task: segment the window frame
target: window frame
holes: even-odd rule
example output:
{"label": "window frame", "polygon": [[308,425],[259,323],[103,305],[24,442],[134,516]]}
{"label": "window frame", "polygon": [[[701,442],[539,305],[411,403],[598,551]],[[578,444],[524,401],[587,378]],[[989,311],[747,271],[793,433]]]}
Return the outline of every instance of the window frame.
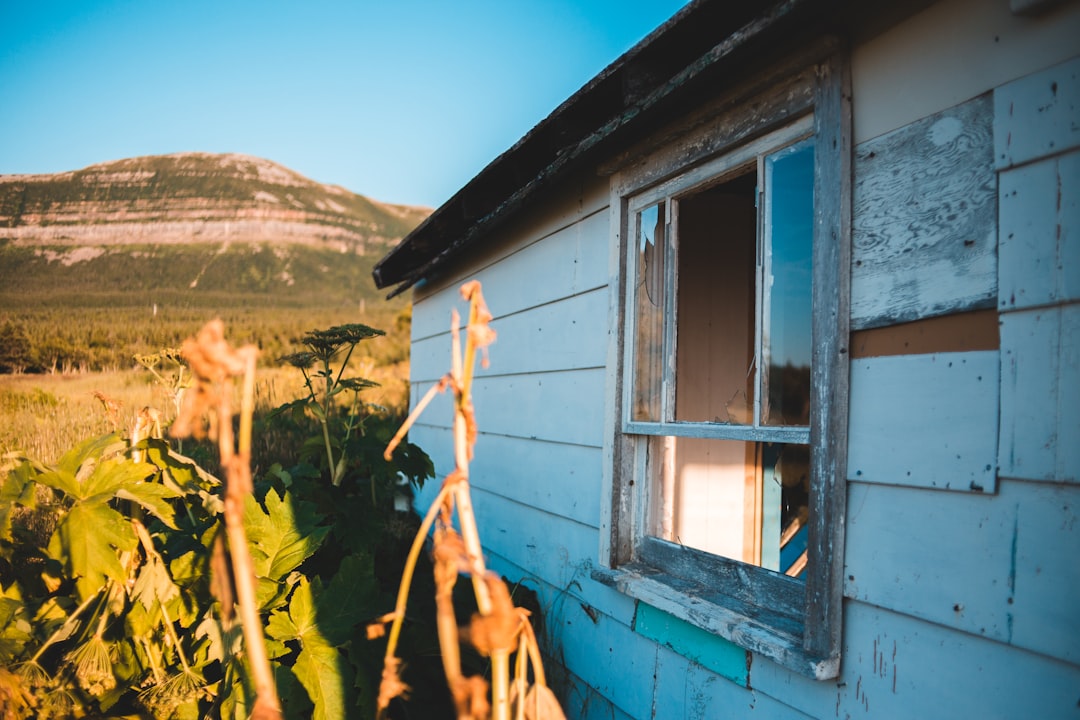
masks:
{"label": "window frame", "polygon": [[[626,594],[817,680],[837,677],[840,658],[844,522],[845,518],[851,208],[850,71],[845,54],[837,52],[791,71],[764,73],[694,117],[686,127],[668,130],[643,146],[645,159],[616,170],[610,182],[614,286],[611,358],[615,382],[609,383],[604,491],[611,504],[602,505],[600,566],[593,576]],[[635,211],[665,197],[675,197],[743,165],[767,144],[776,142],[776,133],[815,138],[810,448],[811,458],[809,543],[810,563],[803,580],[647,536],[648,483],[636,482],[648,436],[663,432],[667,424],[632,421],[625,411],[633,389],[629,358],[635,335],[629,325],[633,288],[628,286],[628,254],[636,252]],[[806,428],[769,428],[766,436],[752,426],[679,422],[680,435],[753,441],[774,440],[790,431],[794,442],[806,442]]]}

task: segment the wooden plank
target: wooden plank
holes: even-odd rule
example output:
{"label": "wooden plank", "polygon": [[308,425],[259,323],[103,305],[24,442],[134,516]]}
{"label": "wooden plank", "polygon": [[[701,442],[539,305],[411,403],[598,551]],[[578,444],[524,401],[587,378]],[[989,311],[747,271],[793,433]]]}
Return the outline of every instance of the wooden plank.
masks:
{"label": "wooden plank", "polygon": [[1003,169],[1080,147],[1080,125],[1075,121],[1080,114],[1080,56],[998,87],[994,92],[994,155],[995,167]]}
{"label": "wooden plank", "polygon": [[[517,503],[594,527],[598,526],[600,509],[601,451],[597,448],[546,442],[482,433],[478,437],[473,461],[470,466],[470,480],[473,486],[502,496]],[[450,448],[452,444],[452,431],[432,428],[427,436],[441,447]]]}
{"label": "wooden plank", "polygon": [[[1001,497],[1007,501],[1016,498],[1017,517],[1013,532],[1014,554],[1012,582],[1015,588],[1015,600],[1009,616],[1012,643],[1080,666],[1080,614],[1077,610],[1077,592],[1080,584],[1080,486],[1021,483],[1009,483],[1009,492]],[[1080,435],[1073,435],[1073,445]]]}
{"label": "wooden plank", "polygon": [[991,350],[999,350],[998,315],[995,310],[979,310],[859,331],[851,333],[850,354],[851,359],[886,356]]}
{"label": "wooden plank", "polygon": [[[603,440],[604,369],[600,368],[528,375],[490,376],[477,375],[474,379],[474,404],[477,422],[481,432],[600,448]],[[422,423],[439,427],[449,427],[452,423],[452,409],[445,398],[437,396],[422,417]],[[413,404],[435,383],[426,382],[414,384],[411,395]]]}
{"label": "wooden plank", "polygon": [[1080,300],[1080,168],[1080,151],[1065,156],[1052,158],[1002,172],[1000,178],[999,306],[1002,310],[1023,309],[1066,301]]}
{"label": "wooden plank", "polygon": [[844,593],[848,597],[974,634],[1005,642],[1009,640],[1011,603],[1012,541],[1016,520],[1016,504],[995,496],[976,496],[894,486],[849,483],[849,508]]}
{"label": "wooden plank", "polygon": [[871,358],[851,362],[851,407],[849,427],[848,476],[850,480],[962,491],[993,492],[996,484],[999,365],[999,353],[991,351]]}
{"label": "wooden plank", "polygon": [[991,97],[984,95],[857,146],[855,153],[855,171],[852,270],[852,329],[863,329],[979,308],[994,307],[997,292],[996,239],[997,192],[992,160]]}
{"label": "wooden plank", "polygon": [[[742,687],[747,687],[748,674],[747,651],[728,641],[642,602],[637,608],[634,625],[635,631],[661,646],[669,648],[698,665]],[[662,692],[662,685],[658,683],[657,691]]]}
{"label": "wooden plank", "polygon": [[818,661],[815,672],[831,667],[833,673],[839,660],[842,618],[842,564],[846,491],[847,435],[846,426],[849,410],[849,366],[848,351],[852,297],[851,266],[853,247],[853,223],[851,65],[846,53],[837,53],[815,68],[815,104],[814,119],[816,164],[814,196],[812,359],[810,512],[807,552],[812,561],[805,575],[806,591],[804,650]]}
{"label": "wooden plank", "polygon": [[[751,717],[755,720],[799,720],[808,716],[770,697],[743,687],[665,647],[660,647],[657,652],[653,718],[683,718],[687,720],[713,720],[719,718]],[[748,677],[752,668],[742,657],[742,674]]]}
{"label": "wooden plank", "polygon": [[920,718],[1066,718],[1076,717],[1080,667],[853,600],[845,604],[843,674],[836,683],[818,683],[790,672],[769,661],[755,656],[751,670],[751,685],[756,692],[780,699],[812,717],[873,718],[882,720]]}
{"label": "wooden plank", "polygon": [[[608,298],[606,287],[594,290],[497,318],[491,323],[497,334],[496,342],[489,348],[491,367],[484,374],[523,374],[537,372],[604,367],[607,355]],[[449,332],[419,340],[412,345],[410,360],[410,374],[413,381],[436,380],[449,370],[451,342]]]}
{"label": "wooden plank", "polygon": [[1002,358],[1001,419],[998,461],[1001,477],[1080,483],[1080,452],[1076,438],[1080,437],[1080,415],[1075,398],[1080,397],[1080,305],[1074,304],[1062,307],[1003,313],[1001,317]]}
{"label": "wooden plank", "polygon": [[414,341],[447,332],[450,324],[449,308],[456,305],[465,316],[458,289],[462,282],[473,279],[481,280],[485,297],[494,316],[498,318],[604,286],[608,278],[608,212],[603,208],[568,226],[549,230],[549,234],[531,238],[528,242],[485,262],[473,261],[468,272],[460,274],[457,281],[447,284],[437,291],[426,295],[414,305],[412,337]]}

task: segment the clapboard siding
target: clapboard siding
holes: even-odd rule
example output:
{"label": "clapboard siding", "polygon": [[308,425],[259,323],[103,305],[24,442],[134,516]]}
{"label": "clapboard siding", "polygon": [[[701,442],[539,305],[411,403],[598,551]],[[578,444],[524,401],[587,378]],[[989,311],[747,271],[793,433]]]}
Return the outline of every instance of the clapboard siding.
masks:
{"label": "clapboard siding", "polygon": [[416,340],[447,332],[450,326],[449,308],[462,303],[457,290],[461,282],[473,279],[481,280],[485,297],[494,316],[498,318],[604,286],[608,280],[608,236],[606,207],[570,225],[559,228],[498,259],[497,263],[473,263],[461,273],[459,280],[423,297],[414,308],[412,338]]}
{"label": "clapboard siding", "polygon": [[1080,150],[1065,155],[1042,160],[1000,173],[999,307],[1003,310],[1022,309],[1069,301],[1080,301]]}
{"label": "clapboard siding", "polygon": [[1000,475],[1004,477],[1080,483],[1080,388],[1080,303],[1063,306],[1001,314],[1001,343],[1002,365],[1001,398],[1002,418],[999,448]]}
{"label": "clapboard siding", "polygon": [[654,718],[681,718],[685,720],[713,720],[747,715],[757,720],[798,720],[808,716],[766,695],[744,688],[713,673],[673,651],[661,646],[656,654]]}
{"label": "clapboard siding", "polygon": [[1002,169],[1022,164],[1032,160],[1080,147],[1080,124],[1076,120],[1080,115],[1080,56],[998,87],[994,92],[994,158],[996,167]]}
{"label": "clapboard siding", "polygon": [[[594,479],[601,471],[602,454],[598,448],[537,441],[490,434],[481,432],[478,437],[473,460],[470,465],[470,481],[474,487],[498,494],[523,506],[562,516],[585,525],[596,526],[599,517],[600,489]],[[453,439],[450,428],[429,428],[426,432],[427,442],[449,447]]]}
{"label": "clapboard siding", "polygon": [[993,158],[992,101],[989,93],[858,146],[855,151],[852,240],[851,327],[856,330],[991,306],[996,302],[996,231],[997,197]]}
{"label": "clapboard siding", "polygon": [[[601,368],[584,370],[509,376],[475,376],[473,386],[473,396],[477,423],[481,431],[550,442],[584,445],[598,448],[602,446],[604,372]],[[446,422],[425,420],[429,423],[446,427],[453,418],[446,414]],[[431,384],[421,384],[415,389],[423,394]]]}
{"label": "clapboard siding", "polygon": [[820,718],[873,718],[877,720],[909,720],[913,718],[970,718],[1012,720],[1019,718],[1075,718],[1079,716],[1080,668],[987,639],[855,601],[845,602],[843,672],[840,682],[820,683],[790,672],[768,660],[755,657],[751,671],[751,686],[758,691],[784,700],[806,714]]}
{"label": "clapboard siding", "polygon": [[1074,640],[1080,636],[1080,619],[1073,594],[1060,592],[1063,587],[1080,588],[1080,537],[1070,529],[1078,525],[1080,488],[1003,480],[998,496],[980,498],[923,490],[852,483],[849,487],[849,515],[845,561],[845,595],[919,618],[1077,663],[1080,655]]}
{"label": "clapboard siding", "polygon": [[[606,364],[606,352],[609,298],[604,287],[543,305],[519,311],[513,314],[501,314],[490,324],[497,334],[496,343],[489,348],[491,366],[483,374],[516,374],[602,367]],[[449,370],[451,339],[447,332],[420,340],[412,345],[410,373],[414,382],[437,380]]]}
{"label": "clapboard siding", "polygon": [[995,351],[862,358],[851,363],[847,477],[852,480],[965,491],[994,492],[997,451],[999,353]]}

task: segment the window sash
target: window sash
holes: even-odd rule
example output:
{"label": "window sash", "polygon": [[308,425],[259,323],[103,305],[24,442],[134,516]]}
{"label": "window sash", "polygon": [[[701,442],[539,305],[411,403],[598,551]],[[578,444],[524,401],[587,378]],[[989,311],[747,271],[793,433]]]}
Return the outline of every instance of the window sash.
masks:
{"label": "window sash", "polygon": [[[601,517],[600,566],[591,573],[596,580],[819,681],[837,676],[841,647],[844,528],[846,497],[846,448],[852,171],[850,69],[847,55],[828,42],[803,54],[810,63],[791,62],[803,68],[781,82],[764,69],[761,82],[729,96],[709,120],[676,128],[672,140],[653,146],[648,162],[616,166],[610,185],[613,239],[621,254],[619,287],[622,327],[611,339],[619,378],[608,417],[610,460],[604,471],[604,487],[610,498]],[[733,597],[771,572],[731,560],[737,572],[708,575],[715,556],[700,557],[690,549],[678,548],[677,557],[706,572],[703,585],[677,574],[662,550],[664,540],[644,538],[646,488],[635,482],[645,435],[695,433],[723,438],[755,440],[757,430],[700,423],[643,423],[630,421],[632,362],[632,270],[627,270],[636,212],[651,203],[672,198],[695,182],[724,181],[724,162],[729,176],[758,151],[754,145],[782,124],[815,137],[811,412],[809,434],[811,470],[809,552],[816,560],[806,571],[802,600],[793,603],[798,618],[772,612],[767,595],[748,605]],[[800,443],[807,429],[781,431],[798,435]]]}
{"label": "window sash", "polygon": [[[678,205],[681,198],[723,182],[740,173],[749,165],[755,165],[758,179],[757,264],[755,271],[754,365],[753,422],[739,427],[762,428],[762,404],[768,388],[764,378],[762,345],[764,313],[769,303],[763,280],[768,271],[763,207],[761,197],[765,174],[765,157],[793,147],[811,137],[814,124],[813,115],[804,115],[794,121],[712,160],[635,194],[626,200],[629,237],[633,239],[634,250],[627,254],[625,265],[629,289],[624,300],[624,320],[633,331],[624,349],[628,381],[623,384],[624,433],[643,422],[634,418],[639,366],[646,361],[638,353],[638,287],[648,280],[639,273],[637,249],[642,234],[641,219],[645,210],[660,204],[665,214],[663,255],[661,263],[663,304],[660,310],[661,375],[659,379],[659,419],[651,422],[700,425],[707,423],[688,423],[674,420],[677,376],[671,360],[676,354],[677,315],[679,218]],[[744,435],[727,435],[720,431],[719,435],[692,435],[696,437],[773,440],[783,436],[762,435],[751,438]],[[805,438],[794,442],[808,442],[809,428],[804,426]],[[777,429],[797,426],[769,425]],[[701,432],[693,427],[690,432]]]}

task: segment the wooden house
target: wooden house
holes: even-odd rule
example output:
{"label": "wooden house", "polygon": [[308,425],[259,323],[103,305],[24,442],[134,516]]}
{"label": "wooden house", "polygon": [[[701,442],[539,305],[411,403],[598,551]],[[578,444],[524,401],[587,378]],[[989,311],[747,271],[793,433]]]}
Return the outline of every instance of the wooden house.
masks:
{"label": "wooden house", "polygon": [[[445,203],[374,269],[378,286],[413,293],[411,390],[417,399],[449,368],[449,313],[464,280],[481,280],[499,338],[474,388],[480,434],[471,477],[481,533],[493,569],[539,592],[551,665],[560,669],[567,716],[585,718],[1078,718],[1080,705],[1080,2],[1041,0],[924,0],[875,3],[852,0],[694,1],[587,84]],[[410,435],[446,473],[452,466],[451,411],[431,408]]]}

